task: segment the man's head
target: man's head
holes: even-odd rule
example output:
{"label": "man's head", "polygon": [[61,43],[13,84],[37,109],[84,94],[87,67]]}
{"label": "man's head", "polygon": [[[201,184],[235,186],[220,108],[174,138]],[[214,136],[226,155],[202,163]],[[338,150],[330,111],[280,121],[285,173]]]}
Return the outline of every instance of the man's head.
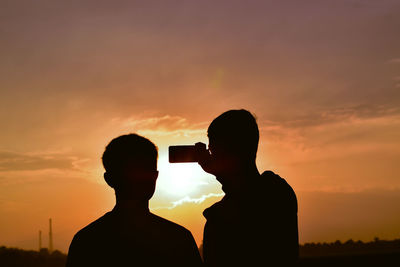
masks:
{"label": "man's head", "polygon": [[155,190],[156,180],[158,176],[157,165],[157,159],[158,155],[157,148],[150,140],[136,134],[129,134],[120,136],[112,140],[107,146],[102,157],[103,165],[106,171],[104,177],[108,185],[115,189],[116,193],[125,198],[143,200],[149,200],[152,196]]}
{"label": "man's head", "polygon": [[209,144],[209,148],[213,157],[224,173],[232,171],[236,167],[240,167],[255,163],[256,155],[258,147],[259,137],[259,132],[255,117],[247,110],[242,109],[240,110],[230,110],[222,114],[213,120],[208,129]]}

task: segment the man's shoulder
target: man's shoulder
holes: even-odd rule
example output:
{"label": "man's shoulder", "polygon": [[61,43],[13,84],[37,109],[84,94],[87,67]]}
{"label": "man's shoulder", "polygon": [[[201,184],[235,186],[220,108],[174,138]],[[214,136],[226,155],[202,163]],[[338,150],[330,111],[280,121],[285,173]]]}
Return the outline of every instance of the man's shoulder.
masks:
{"label": "man's shoulder", "polygon": [[167,231],[171,231],[180,233],[185,234],[189,234],[191,235],[190,231],[184,227],[178,224],[166,219],[152,213],[151,214],[152,219],[157,225],[157,227]]}
{"label": "man's shoulder", "polygon": [[287,203],[291,206],[297,210],[297,198],[295,193],[293,189],[286,180],[278,175],[271,171],[265,171],[261,176],[261,184],[258,188],[260,190],[264,190],[269,193],[269,195],[276,199],[276,200],[283,201]]}
{"label": "man's shoulder", "polygon": [[97,235],[101,232],[104,232],[106,228],[107,229],[110,222],[110,213],[108,212],[96,220],[92,222],[80,230],[75,234],[74,239],[79,239],[88,237],[93,235]]}
{"label": "man's shoulder", "polygon": [[295,194],[293,188],[288,184],[286,180],[278,175],[271,171],[266,171],[262,173],[260,181],[261,181],[262,185],[263,186],[258,188],[266,187],[270,188],[274,190],[278,190],[280,193],[284,193],[290,195],[295,196]]}

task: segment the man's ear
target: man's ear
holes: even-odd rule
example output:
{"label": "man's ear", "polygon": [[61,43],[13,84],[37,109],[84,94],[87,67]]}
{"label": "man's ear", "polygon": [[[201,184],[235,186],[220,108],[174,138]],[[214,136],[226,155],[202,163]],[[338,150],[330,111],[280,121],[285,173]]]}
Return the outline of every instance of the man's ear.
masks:
{"label": "man's ear", "polygon": [[154,175],[154,178],[157,179],[159,175],[159,171],[157,170]]}
{"label": "man's ear", "polygon": [[114,186],[111,176],[108,172],[105,172],[104,174],[104,178],[106,182],[110,187],[114,188]]}

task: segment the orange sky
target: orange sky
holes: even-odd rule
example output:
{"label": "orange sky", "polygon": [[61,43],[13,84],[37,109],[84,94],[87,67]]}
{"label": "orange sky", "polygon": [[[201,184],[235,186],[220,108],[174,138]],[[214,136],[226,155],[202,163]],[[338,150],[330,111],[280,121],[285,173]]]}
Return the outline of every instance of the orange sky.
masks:
{"label": "orange sky", "polygon": [[153,212],[183,225],[189,229],[200,244],[204,219],[200,213],[222,196],[220,185],[195,164],[170,165],[167,161],[167,146],[175,144],[192,144],[198,141],[207,142],[206,130],[212,119],[228,109],[245,108],[256,114],[261,134],[258,161],[260,171],[269,169],[284,177],[296,191],[299,203],[300,242],[381,238],[398,238],[400,234],[400,166],[400,39],[398,34],[400,5],[399,1],[303,1],[301,7],[294,1],[245,1],[144,1],[70,1],[63,3],[42,0],[2,3],[0,9],[0,111],[0,245],[37,249],[37,231],[43,230],[45,245],[47,240],[48,218],[53,218],[54,246],[65,252],[75,232],[113,207],[113,193],[102,179],[101,155],[106,144],[117,135],[133,132],[146,136],[158,145],[160,154],[159,165],[160,174],[155,195],[150,204]]}

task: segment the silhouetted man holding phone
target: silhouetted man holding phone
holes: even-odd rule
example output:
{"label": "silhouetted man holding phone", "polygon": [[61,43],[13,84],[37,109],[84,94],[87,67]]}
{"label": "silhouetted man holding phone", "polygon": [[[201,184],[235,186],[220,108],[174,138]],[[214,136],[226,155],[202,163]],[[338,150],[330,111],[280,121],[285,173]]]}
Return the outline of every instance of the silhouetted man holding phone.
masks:
{"label": "silhouetted man holding phone", "polygon": [[158,176],[157,165],[158,152],[156,147],[150,140],[135,134],[129,134],[113,139],[107,146],[102,158],[105,171],[104,176],[106,183],[115,190],[116,202],[114,209],[81,230],[75,235],[69,249],[66,267],[114,266],[201,266],[202,262],[195,242],[190,232],[183,227],[155,215],[149,211],[148,202],[155,190],[156,180]]}
{"label": "silhouetted man holding phone", "polygon": [[204,263],[208,266],[291,266],[295,264],[298,258],[297,200],[294,192],[288,183],[282,178],[270,171],[260,174],[256,165],[256,155],[259,138],[259,130],[255,119],[251,113],[245,110],[229,110],[213,120],[208,129],[209,151],[203,143],[196,143],[199,164],[207,172],[214,175],[221,184],[225,195],[222,200],[207,208],[203,213],[207,221],[204,228],[203,249]]}

